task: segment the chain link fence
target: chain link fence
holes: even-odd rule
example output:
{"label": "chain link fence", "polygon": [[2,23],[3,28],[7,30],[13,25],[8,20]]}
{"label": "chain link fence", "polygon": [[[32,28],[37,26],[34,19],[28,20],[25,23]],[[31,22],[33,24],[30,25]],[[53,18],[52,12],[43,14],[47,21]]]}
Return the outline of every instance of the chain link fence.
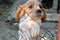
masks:
{"label": "chain link fence", "polygon": [[[39,35],[38,40],[56,40],[56,31],[53,31],[53,29],[48,29],[50,28],[41,26],[42,31],[43,32]],[[16,25],[14,26],[12,25],[13,28],[15,28],[15,32],[14,33],[10,32],[7,32],[7,33],[9,36],[9,38],[8,37],[7,38],[5,37],[6,36],[2,36],[3,40],[8,40],[6,39],[8,38],[8,39],[11,40],[11,39],[18,40],[18,37],[17,33],[18,35],[18,30],[19,30],[17,26]],[[24,8],[23,10],[25,11]],[[22,9],[22,8],[21,7],[21,9]],[[27,13],[27,12],[26,11],[26,13]],[[28,14],[28,16],[29,16],[29,15]],[[48,23],[49,23],[49,22],[48,21]],[[16,37],[16,35],[17,35],[17,36]]]}
{"label": "chain link fence", "polygon": [[[56,40],[56,34],[57,34],[57,32],[56,29],[53,28],[51,29],[48,28],[48,27],[41,26],[41,29],[42,29],[42,33],[39,35],[38,40]],[[18,26],[15,25],[11,25],[9,26],[10,29],[9,28],[7,32],[4,32],[4,33],[7,33],[2,36],[1,36],[1,40],[18,40],[18,31],[19,29],[18,29]],[[47,21],[48,23],[45,24],[48,25],[49,22]],[[51,25],[51,27],[53,26]],[[26,11],[23,9],[23,10]],[[56,25],[57,28],[57,25]],[[22,8],[21,8],[22,9]],[[27,13],[27,12],[26,13]],[[13,23],[12,24],[13,24]],[[49,25],[50,26],[50,25]],[[13,30],[12,29],[13,29]],[[11,30],[11,31],[10,31]],[[2,33],[1,34],[2,34]]]}
{"label": "chain link fence", "polygon": [[[41,26],[42,28],[42,32],[38,38],[38,40],[56,40],[56,31],[49,29],[45,27]],[[6,32],[8,33],[3,35],[5,36],[2,36],[2,39],[5,40],[18,40],[19,36],[18,38],[18,28],[17,30],[13,30],[16,32],[10,32],[12,31]],[[6,38],[6,35],[10,35],[8,36]],[[14,27],[13,26],[13,28],[14,28]]]}

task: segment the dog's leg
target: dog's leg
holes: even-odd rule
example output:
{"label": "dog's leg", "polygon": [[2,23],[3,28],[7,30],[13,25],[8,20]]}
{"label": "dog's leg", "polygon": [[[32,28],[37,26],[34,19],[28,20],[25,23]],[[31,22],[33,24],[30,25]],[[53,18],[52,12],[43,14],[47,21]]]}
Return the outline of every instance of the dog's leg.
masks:
{"label": "dog's leg", "polygon": [[38,37],[33,37],[32,40],[37,40]]}

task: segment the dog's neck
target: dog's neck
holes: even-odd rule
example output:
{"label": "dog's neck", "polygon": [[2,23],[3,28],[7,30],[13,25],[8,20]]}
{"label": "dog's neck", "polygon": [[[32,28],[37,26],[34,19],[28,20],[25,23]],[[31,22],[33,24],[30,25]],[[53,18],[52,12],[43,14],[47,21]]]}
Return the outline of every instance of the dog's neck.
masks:
{"label": "dog's neck", "polygon": [[26,14],[25,13],[25,17],[24,15],[20,20],[20,23],[24,21],[34,21],[40,24],[42,23],[41,20],[37,20],[34,18]]}

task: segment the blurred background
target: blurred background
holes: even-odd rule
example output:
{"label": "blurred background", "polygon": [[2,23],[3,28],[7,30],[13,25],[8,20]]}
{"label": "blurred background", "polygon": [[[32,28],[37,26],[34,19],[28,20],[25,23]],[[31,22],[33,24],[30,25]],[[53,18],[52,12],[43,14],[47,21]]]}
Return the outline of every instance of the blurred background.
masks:
{"label": "blurred background", "polygon": [[[17,28],[16,25],[15,25],[12,23],[12,25],[10,25],[10,23],[7,23],[5,22],[8,19],[8,20],[11,20],[12,18],[15,18],[15,15],[16,15],[16,10],[17,10],[17,8],[19,5],[21,5],[27,2],[28,0],[0,0],[0,40],[17,40],[18,38]],[[47,37],[48,39],[47,40],[57,40],[57,38],[56,37],[57,35],[56,34],[57,34],[57,27],[58,27],[57,24],[58,23],[58,11],[60,9],[60,0],[39,0],[42,4],[43,5],[46,11],[46,14],[47,14],[46,22],[43,23],[42,25],[43,25],[43,28],[46,28],[46,31],[43,30],[43,32],[44,34],[42,34],[43,37]],[[49,29],[49,31],[47,31],[47,29]],[[45,36],[43,36],[45,34]],[[49,32],[50,31],[50,32]],[[46,33],[46,34],[45,33]],[[47,36],[46,36],[47,35]]]}

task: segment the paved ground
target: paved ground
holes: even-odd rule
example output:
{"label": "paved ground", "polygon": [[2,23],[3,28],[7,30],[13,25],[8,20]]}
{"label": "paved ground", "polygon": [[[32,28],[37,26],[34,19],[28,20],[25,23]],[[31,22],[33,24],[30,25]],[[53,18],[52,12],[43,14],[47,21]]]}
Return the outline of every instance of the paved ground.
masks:
{"label": "paved ground", "polygon": [[[8,8],[8,6],[4,4],[3,4],[1,5],[0,6],[0,40],[14,40],[16,39],[12,37],[9,33],[9,32],[13,35],[16,31],[16,30],[11,28],[13,27],[11,26],[7,23],[6,23],[4,19],[6,18],[4,16],[2,19],[2,16],[6,15],[4,13]],[[15,35],[16,37],[17,35],[18,34]],[[11,37],[11,38],[10,39],[10,37]],[[18,38],[19,37],[17,37],[17,38]]]}

